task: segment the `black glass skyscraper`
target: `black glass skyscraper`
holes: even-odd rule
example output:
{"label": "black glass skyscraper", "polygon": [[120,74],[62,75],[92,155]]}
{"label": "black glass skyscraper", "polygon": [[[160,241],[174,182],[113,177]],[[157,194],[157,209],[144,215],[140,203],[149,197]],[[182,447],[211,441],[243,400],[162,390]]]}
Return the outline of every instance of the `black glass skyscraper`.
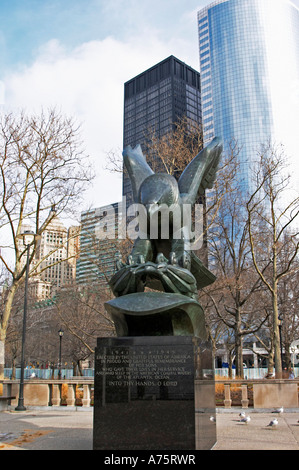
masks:
{"label": "black glass skyscraper", "polygon": [[[145,143],[149,130],[155,130],[155,134],[160,137],[168,133],[179,119],[186,117],[201,124],[200,73],[173,56],[171,56],[126,82],[124,86],[124,136],[123,140],[124,148],[128,145],[134,146],[140,144],[144,152]],[[132,202],[132,195],[130,182],[128,177],[124,171],[123,182],[123,194],[127,199],[127,208]]]}

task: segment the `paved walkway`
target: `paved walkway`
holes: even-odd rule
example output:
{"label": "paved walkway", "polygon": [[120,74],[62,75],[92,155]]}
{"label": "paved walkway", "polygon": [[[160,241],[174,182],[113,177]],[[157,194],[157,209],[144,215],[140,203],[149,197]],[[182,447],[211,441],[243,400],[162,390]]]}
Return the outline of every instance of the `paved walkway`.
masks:
{"label": "paved walkway", "polygon": [[87,411],[47,410],[43,411],[31,409],[24,412],[10,411],[0,412],[0,450],[92,450],[93,430],[93,412],[91,409]]}
{"label": "paved walkway", "polygon": [[[220,413],[217,414],[217,443],[213,450],[299,450],[299,412],[289,412],[278,415],[271,412],[255,412],[253,411],[246,414],[252,418],[248,424],[240,422],[239,412],[242,410],[238,410],[238,412]],[[278,420],[278,425],[276,429],[267,425],[275,416]]]}
{"label": "paved walkway", "polygon": [[[81,409],[74,411],[48,409],[41,411],[32,409],[24,412],[8,411],[0,412],[0,450],[92,450],[92,440],[93,414],[92,409],[87,410]],[[253,410],[249,412],[251,419],[250,424],[244,424],[239,421],[239,410],[231,410],[227,413],[223,410],[217,414],[217,443],[213,450],[299,450],[299,411],[282,413],[278,418],[279,423],[276,430],[267,426],[274,415],[270,412],[257,412]]]}

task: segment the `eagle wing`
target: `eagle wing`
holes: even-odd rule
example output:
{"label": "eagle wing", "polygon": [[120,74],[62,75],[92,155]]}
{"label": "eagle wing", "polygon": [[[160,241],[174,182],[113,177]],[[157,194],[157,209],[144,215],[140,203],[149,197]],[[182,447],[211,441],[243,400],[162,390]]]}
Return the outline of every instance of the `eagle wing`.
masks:
{"label": "eagle wing", "polygon": [[124,163],[129,175],[132,187],[134,200],[136,202],[138,202],[138,195],[140,187],[142,183],[146,178],[154,173],[147,163],[142,151],[141,146],[138,144],[134,149],[129,145],[124,149],[123,154]]}
{"label": "eagle wing", "polygon": [[200,152],[189,164],[183,172],[179,179],[178,183],[181,197],[183,203],[195,204],[199,194],[203,194],[206,189],[211,189],[215,180],[223,148],[221,140],[216,137],[209,143],[209,145],[202,150]]}

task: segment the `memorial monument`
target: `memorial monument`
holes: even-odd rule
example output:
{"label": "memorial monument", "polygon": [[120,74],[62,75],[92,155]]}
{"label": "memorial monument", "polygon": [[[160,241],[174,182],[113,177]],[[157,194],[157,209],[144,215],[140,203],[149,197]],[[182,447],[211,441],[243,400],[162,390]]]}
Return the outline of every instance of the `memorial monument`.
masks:
{"label": "memorial monument", "polygon": [[117,338],[98,338],[95,356],[94,449],[137,450],[176,450],[209,449],[216,443],[216,423],[210,416],[215,416],[213,355],[206,331],[204,312],[198,300],[198,290],[214,282],[216,278],[204,265],[192,250],[196,243],[197,234],[192,225],[192,211],[200,194],[213,187],[222,151],[222,145],[217,137],[192,160],[177,180],[168,174],[154,173],[145,160],[140,145],[133,149],[129,146],[123,152],[124,162],[131,181],[136,208],[143,217],[140,221],[141,229],[126,263],[119,260],[117,265],[118,269],[109,282],[115,298],[104,305],[115,324]]}

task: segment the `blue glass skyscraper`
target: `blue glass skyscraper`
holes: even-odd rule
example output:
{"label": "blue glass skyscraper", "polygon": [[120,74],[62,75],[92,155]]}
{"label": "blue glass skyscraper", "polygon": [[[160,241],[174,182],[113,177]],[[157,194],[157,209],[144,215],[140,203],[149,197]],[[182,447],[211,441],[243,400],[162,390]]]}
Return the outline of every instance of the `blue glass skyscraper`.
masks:
{"label": "blue glass skyscraper", "polygon": [[284,144],[286,152],[294,166],[298,160],[299,138],[298,124],[299,100],[299,10],[289,0],[218,0],[198,12],[198,18],[203,128],[205,145],[216,135],[222,138],[226,146],[234,138],[240,148],[241,175],[244,186],[248,188],[250,177],[250,172],[260,146],[270,140],[274,143]]}

